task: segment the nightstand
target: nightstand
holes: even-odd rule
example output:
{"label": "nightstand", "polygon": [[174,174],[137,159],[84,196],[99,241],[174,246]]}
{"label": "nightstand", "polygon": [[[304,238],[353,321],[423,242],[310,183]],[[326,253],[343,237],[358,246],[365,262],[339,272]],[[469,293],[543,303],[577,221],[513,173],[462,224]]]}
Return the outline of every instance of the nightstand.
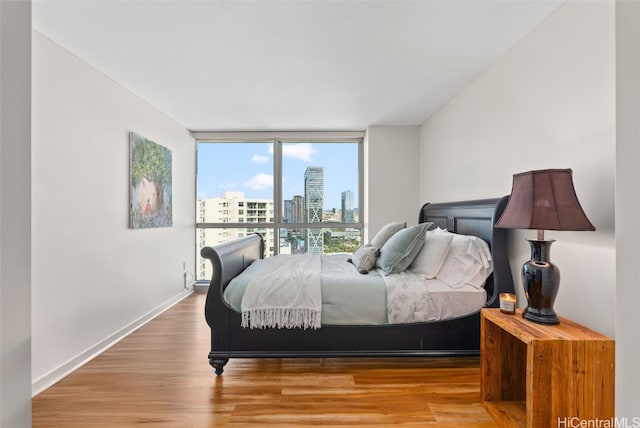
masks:
{"label": "nightstand", "polygon": [[481,402],[496,422],[503,427],[517,427],[538,428],[567,427],[580,421],[610,420],[614,415],[615,342],[610,338],[564,318],[560,318],[560,324],[554,325],[539,324],[523,319],[521,309],[514,315],[504,314],[498,309],[481,309]]}

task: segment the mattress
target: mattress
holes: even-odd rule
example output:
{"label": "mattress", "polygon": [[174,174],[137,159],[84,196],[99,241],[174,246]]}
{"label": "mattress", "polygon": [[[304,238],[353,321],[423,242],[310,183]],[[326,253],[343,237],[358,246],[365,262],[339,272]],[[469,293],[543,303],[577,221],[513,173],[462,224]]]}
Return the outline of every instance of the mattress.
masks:
{"label": "mattress", "polygon": [[[380,270],[375,269],[366,274],[359,274],[353,265],[347,261],[350,255],[344,254],[322,255],[321,291],[322,297],[322,310],[321,321],[322,325],[379,325],[388,323],[390,318],[394,324],[401,323],[426,322],[458,317],[479,310],[486,303],[486,293],[484,289],[468,285],[451,288],[440,280],[434,279],[426,280],[423,276],[406,271],[401,273],[383,276]],[[241,312],[242,298],[249,282],[260,277],[262,271],[269,268],[269,258],[254,261],[245,271],[230,282],[223,292],[223,300],[237,312]],[[387,307],[387,296],[393,288],[396,301],[401,301],[404,306],[400,311],[395,313]],[[399,289],[405,294],[397,298]],[[409,283],[413,287],[405,287]]]}

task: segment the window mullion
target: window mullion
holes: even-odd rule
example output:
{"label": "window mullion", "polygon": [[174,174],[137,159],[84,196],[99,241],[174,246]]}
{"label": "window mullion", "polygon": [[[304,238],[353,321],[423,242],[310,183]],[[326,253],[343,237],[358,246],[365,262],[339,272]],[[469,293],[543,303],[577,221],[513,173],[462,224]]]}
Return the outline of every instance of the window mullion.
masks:
{"label": "window mullion", "polygon": [[361,234],[362,243],[364,243],[364,226],[366,218],[365,197],[365,174],[364,151],[364,142],[360,141],[358,145],[358,208],[359,212],[358,219],[359,227]]}
{"label": "window mullion", "polygon": [[279,236],[282,220],[282,213],[281,211],[283,206],[282,191],[282,141],[276,138],[273,142],[273,148],[274,154],[273,158],[274,182],[274,234],[274,253],[279,255],[280,249],[280,236]]}

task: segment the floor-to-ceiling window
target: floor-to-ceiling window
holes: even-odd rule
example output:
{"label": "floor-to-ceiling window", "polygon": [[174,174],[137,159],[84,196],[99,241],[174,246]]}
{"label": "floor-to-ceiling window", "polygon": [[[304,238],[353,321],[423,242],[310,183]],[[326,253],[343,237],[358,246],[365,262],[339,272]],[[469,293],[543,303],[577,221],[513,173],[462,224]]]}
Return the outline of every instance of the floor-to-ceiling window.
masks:
{"label": "floor-to-ceiling window", "polygon": [[264,237],[266,256],[277,254],[325,254],[341,252],[351,252],[361,245],[363,223],[362,202],[362,133],[298,133],[226,134],[194,133],[198,147],[197,157],[196,240],[197,280],[209,280],[211,275],[211,264],[198,255],[203,246],[212,246],[257,232]]}

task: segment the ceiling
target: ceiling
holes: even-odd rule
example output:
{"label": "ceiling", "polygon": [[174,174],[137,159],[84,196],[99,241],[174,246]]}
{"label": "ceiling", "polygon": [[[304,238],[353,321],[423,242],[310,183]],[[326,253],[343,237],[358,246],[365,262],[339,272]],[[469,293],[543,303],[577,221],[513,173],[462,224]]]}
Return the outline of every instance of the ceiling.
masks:
{"label": "ceiling", "polygon": [[33,0],[33,28],[150,103],[190,130],[362,130],[371,125],[419,125],[554,11],[565,0],[288,0],[227,0],[223,1],[153,0],[70,1]]}

